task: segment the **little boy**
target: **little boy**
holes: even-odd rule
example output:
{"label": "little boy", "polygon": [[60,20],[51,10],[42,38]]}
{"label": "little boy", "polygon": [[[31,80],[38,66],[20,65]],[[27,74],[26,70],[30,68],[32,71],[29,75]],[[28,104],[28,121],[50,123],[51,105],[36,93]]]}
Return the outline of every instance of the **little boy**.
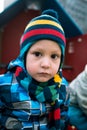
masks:
{"label": "little boy", "polygon": [[65,100],[63,95],[60,90],[62,82],[62,75],[60,75],[60,71],[62,68],[63,61],[64,57],[65,45],[65,37],[63,29],[58,19],[56,11],[52,10],[46,10],[39,16],[35,18],[34,18],[30,21],[25,29],[20,42],[20,53],[17,59],[10,62],[8,66],[8,70],[6,74],[0,76],[0,113],[0,123],[1,129],[24,130],[28,129],[29,130],[31,129],[36,130],[48,130],[50,129],[55,130],[59,130],[61,125],[60,124],[60,104],[59,99],[61,93],[61,98],[63,101]]}

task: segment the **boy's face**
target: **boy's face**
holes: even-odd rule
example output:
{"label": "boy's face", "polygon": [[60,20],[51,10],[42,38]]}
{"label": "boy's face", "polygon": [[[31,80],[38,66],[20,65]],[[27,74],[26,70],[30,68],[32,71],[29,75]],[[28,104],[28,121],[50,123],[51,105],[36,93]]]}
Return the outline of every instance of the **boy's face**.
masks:
{"label": "boy's face", "polygon": [[34,45],[32,45],[27,54],[26,59],[26,68],[28,72],[36,81],[41,82],[45,82],[54,77],[54,76],[58,71],[60,65],[61,57],[61,50],[57,43],[53,41],[49,40],[39,40],[41,41],[37,41]]}

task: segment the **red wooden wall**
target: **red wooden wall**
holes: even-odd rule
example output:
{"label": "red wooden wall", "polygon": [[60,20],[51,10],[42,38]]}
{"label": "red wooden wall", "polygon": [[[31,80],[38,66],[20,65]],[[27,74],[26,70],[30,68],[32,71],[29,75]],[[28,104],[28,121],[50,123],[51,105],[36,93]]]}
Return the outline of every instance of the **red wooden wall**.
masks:
{"label": "red wooden wall", "polygon": [[70,81],[74,79],[81,71],[83,71],[84,68],[87,63],[87,34],[86,34],[72,38],[68,39],[67,42],[66,50],[65,59],[65,65],[68,66],[68,67],[63,70],[63,73],[66,78]]}

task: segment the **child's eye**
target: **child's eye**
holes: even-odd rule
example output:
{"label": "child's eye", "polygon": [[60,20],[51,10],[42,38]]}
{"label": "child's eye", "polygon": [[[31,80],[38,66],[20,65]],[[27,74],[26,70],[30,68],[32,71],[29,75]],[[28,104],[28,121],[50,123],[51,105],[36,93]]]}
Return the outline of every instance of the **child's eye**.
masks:
{"label": "child's eye", "polygon": [[34,52],[34,55],[37,57],[41,56],[41,53],[39,52]]}
{"label": "child's eye", "polygon": [[52,54],[51,57],[52,59],[56,59],[61,57],[60,56],[56,54]]}

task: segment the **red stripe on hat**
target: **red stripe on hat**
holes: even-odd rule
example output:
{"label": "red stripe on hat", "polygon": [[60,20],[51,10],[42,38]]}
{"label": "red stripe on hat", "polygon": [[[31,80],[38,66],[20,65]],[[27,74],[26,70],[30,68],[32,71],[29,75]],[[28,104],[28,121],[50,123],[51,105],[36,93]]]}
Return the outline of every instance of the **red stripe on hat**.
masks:
{"label": "red stripe on hat", "polygon": [[60,109],[59,108],[55,110],[54,111],[54,119],[56,120],[60,119]]}
{"label": "red stripe on hat", "polygon": [[63,40],[65,44],[65,38],[63,34],[57,31],[52,29],[46,29],[48,28],[44,29],[35,29],[30,31],[23,35],[22,40],[21,38],[21,43],[19,44],[21,44],[27,39],[33,36],[40,35],[41,34],[45,35],[46,34],[56,36]]}

